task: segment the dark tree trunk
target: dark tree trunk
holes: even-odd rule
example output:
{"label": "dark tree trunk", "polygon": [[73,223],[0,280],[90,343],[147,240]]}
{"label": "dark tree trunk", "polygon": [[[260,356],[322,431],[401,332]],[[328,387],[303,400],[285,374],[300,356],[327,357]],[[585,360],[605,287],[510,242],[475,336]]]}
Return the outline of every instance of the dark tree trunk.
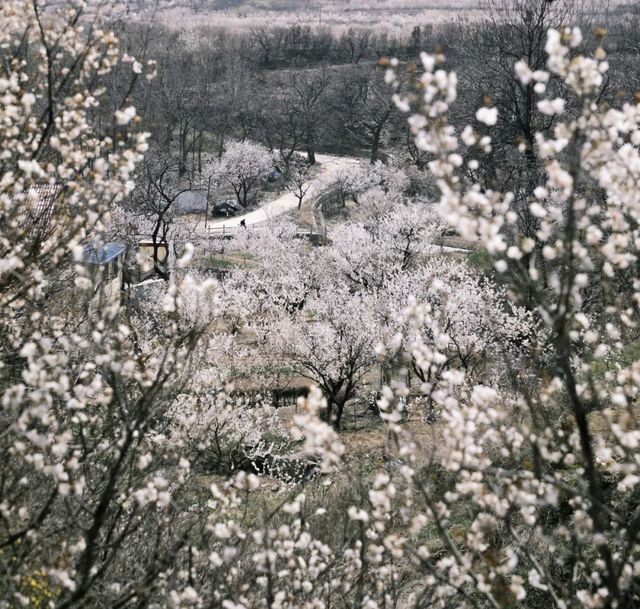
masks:
{"label": "dark tree trunk", "polygon": [[332,423],[333,427],[339,432],[341,427],[341,422],[345,406],[345,402],[343,401],[335,404],[335,412]]}
{"label": "dark tree trunk", "polygon": [[312,165],[316,164],[316,160],[314,148],[310,146],[307,146],[308,164]]}
{"label": "dark tree trunk", "polygon": [[188,128],[181,127],[180,131],[179,144],[179,176],[184,176],[187,170],[188,147],[187,146]]}
{"label": "dark tree trunk", "polygon": [[374,164],[378,161],[381,137],[383,125],[381,125],[373,131],[373,135],[371,148],[370,159],[370,163]]}

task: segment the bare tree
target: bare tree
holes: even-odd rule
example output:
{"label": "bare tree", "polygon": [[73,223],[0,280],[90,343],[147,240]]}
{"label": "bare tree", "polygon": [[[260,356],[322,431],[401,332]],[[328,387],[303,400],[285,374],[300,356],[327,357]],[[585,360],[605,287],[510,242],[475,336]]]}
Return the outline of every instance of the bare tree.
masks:
{"label": "bare tree", "polygon": [[276,49],[276,41],[275,30],[265,25],[254,27],[250,30],[250,34],[253,44],[258,51],[260,56],[260,64],[265,67],[269,67],[271,65]]}
{"label": "bare tree", "polygon": [[241,137],[247,137],[249,129],[247,123],[249,116],[253,113],[255,105],[252,101],[251,93],[254,82],[251,78],[249,64],[238,54],[231,49],[221,56],[220,63],[224,66],[221,78],[210,84],[210,95],[208,100],[209,112],[202,118],[206,121],[207,129],[215,138],[215,153],[219,159],[224,151],[227,138],[236,135],[239,130]]}
{"label": "bare tree", "polygon": [[295,196],[298,201],[298,210],[300,210],[302,205],[303,200],[311,186],[310,181],[310,164],[304,159],[300,158],[296,158],[288,165],[285,177],[288,189]]}
{"label": "bare tree", "polygon": [[371,49],[372,32],[368,29],[357,29],[349,28],[342,36],[340,40],[340,45],[344,48],[347,58],[350,63],[357,64],[366,57]]}
{"label": "bare tree", "polygon": [[292,74],[290,82],[289,91],[293,99],[294,110],[299,118],[302,126],[302,144],[307,154],[308,162],[313,165],[316,161],[315,155],[321,128],[325,114],[324,106],[326,102],[326,94],[329,82],[329,75],[325,69],[297,72]]}
{"label": "bare tree", "polygon": [[146,230],[153,245],[153,256],[154,274],[167,281],[170,276],[169,262],[170,248],[172,242],[177,209],[177,201],[181,194],[189,190],[192,185],[181,182],[180,175],[180,160],[162,151],[154,151],[147,154],[138,171],[136,182],[136,190],[132,193],[131,206],[134,214],[142,216],[141,220],[147,225]]}
{"label": "bare tree", "polygon": [[391,90],[384,80],[384,75],[380,69],[375,66],[366,70],[358,69],[341,71],[332,94],[332,106],[338,117],[342,126],[353,139],[355,143],[368,149],[370,160],[373,164],[379,159],[380,149],[383,143],[385,129],[388,125],[393,114],[397,112],[396,108],[391,99]]}
{"label": "bare tree", "polygon": [[[493,161],[485,164],[483,178],[488,188],[510,189],[515,195],[514,206],[524,233],[530,236],[537,230],[538,222],[529,212],[529,201],[542,175],[543,169],[534,153],[536,132],[548,133],[553,126],[555,118],[540,112],[536,106],[535,80],[523,83],[517,76],[513,65],[523,59],[532,71],[543,70],[546,65],[545,43],[548,30],[577,20],[582,0],[557,0],[553,2],[546,0],[484,0],[482,6],[487,20],[477,28],[475,43],[481,51],[482,62],[478,62],[479,74],[465,74],[465,90],[475,92],[467,98],[477,105],[481,102],[488,81],[492,83],[491,103],[498,109],[498,120],[492,132],[493,146]],[[550,91],[559,90],[562,86],[558,79],[554,79],[546,85]],[[514,153],[519,145],[525,149],[524,155]]]}

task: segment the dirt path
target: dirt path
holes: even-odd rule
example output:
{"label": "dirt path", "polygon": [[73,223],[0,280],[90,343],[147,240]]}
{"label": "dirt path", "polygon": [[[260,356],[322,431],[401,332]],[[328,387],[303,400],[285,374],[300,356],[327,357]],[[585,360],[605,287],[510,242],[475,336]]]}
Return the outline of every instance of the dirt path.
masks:
{"label": "dirt path", "polygon": [[[290,192],[266,203],[257,209],[241,215],[207,222],[206,229],[203,224],[199,224],[197,230],[209,235],[214,231],[220,235],[224,228],[230,234],[234,234],[239,230],[243,219],[247,227],[258,227],[268,230],[268,224],[271,220],[296,209],[298,204],[298,199]],[[310,199],[339,171],[356,165],[362,160],[355,157],[342,157],[330,155],[317,154],[316,158],[319,164],[319,171],[316,177],[308,182],[310,186],[305,196],[306,201]],[[461,253],[468,254],[471,250],[467,248],[435,244],[429,247],[429,253]]]}
{"label": "dirt path", "polygon": [[[287,193],[278,198],[266,203],[258,209],[240,216],[207,222],[207,226],[220,229],[224,227],[239,227],[242,220],[249,226],[265,223],[274,218],[296,209],[298,204],[298,199],[291,193]],[[321,189],[322,184],[326,182],[339,171],[358,164],[359,159],[352,157],[341,157],[330,155],[317,154],[316,158],[320,166],[320,171],[317,177],[309,182],[310,186],[304,198],[311,198],[317,190]]]}

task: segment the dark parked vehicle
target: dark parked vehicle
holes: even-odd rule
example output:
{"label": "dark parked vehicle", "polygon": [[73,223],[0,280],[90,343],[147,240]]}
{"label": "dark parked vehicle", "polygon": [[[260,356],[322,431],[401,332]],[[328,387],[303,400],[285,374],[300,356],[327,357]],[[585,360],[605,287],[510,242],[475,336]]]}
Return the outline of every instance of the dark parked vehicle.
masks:
{"label": "dark parked vehicle", "polygon": [[211,214],[214,216],[224,216],[226,217],[233,216],[242,211],[242,208],[238,202],[234,200],[224,200],[216,203],[212,206]]}

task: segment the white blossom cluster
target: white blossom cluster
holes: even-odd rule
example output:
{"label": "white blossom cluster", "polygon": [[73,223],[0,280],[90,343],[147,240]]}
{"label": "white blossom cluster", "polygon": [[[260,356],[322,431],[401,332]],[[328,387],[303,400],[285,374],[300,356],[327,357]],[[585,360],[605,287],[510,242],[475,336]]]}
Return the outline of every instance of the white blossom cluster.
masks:
{"label": "white blossom cluster", "polygon": [[[429,166],[439,183],[441,215],[465,237],[481,241],[493,259],[495,269],[509,280],[513,300],[533,294],[534,314],[547,327],[530,338],[546,343],[548,364],[539,378],[514,378],[516,392],[470,383],[467,375],[444,373],[446,383],[431,395],[449,422],[437,460],[444,469],[455,473],[455,485],[419,519],[421,527],[432,521],[445,537],[448,550],[444,557],[433,556],[425,547],[417,549],[421,563],[431,572],[424,589],[433,606],[447,607],[477,593],[492,607],[523,603],[538,595],[551,607],[631,607],[638,597],[634,582],[640,567],[632,489],[638,468],[636,403],[638,364],[620,362],[624,345],[633,340],[638,323],[638,283],[631,270],[638,261],[639,105],[626,103],[619,109],[599,106],[598,95],[608,68],[605,52],[600,46],[591,58],[571,52],[583,43],[580,31],[567,29],[547,34],[548,72],[532,72],[523,60],[515,64],[516,75],[539,96],[538,111],[563,117],[567,100],[545,98],[549,77],[561,78],[577,97],[577,115],[555,124],[551,136],[537,134],[535,153],[543,163],[547,180],[536,188],[529,210],[540,222],[533,238],[519,235],[512,194],[492,191],[467,179],[491,147],[491,128],[499,119],[496,107],[481,108],[475,118],[488,129],[467,127],[459,133],[447,121],[447,114],[456,97],[456,76],[442,69],[443,56],[423,56],[424,73],[420,78],[421,110],[409,118],[418,147],[436,156]],[[432,307],[419,301],[408,308],[409,318],[418,332],[429,327],[431,340],[415,343],[416,355],[428,371],[446,358]],[[472,519],[462,535],[447,529],[462,502],[474,506]],[[408,112],[415,100],[398,95],[398,104]],[[596,291],[599,306],[591,306]]]}
{"label": "white blossom cluster", "polygon": [[356,201],[363,194],[374,189],[378,189],[388,194],[402,194],[409,185],[409,179],[404,171],[392,164],[387,165],[378,160],[375,164],[361,164],[339,171],[326,185],[327,190],[337,189],[345,199],[351,198]]}

